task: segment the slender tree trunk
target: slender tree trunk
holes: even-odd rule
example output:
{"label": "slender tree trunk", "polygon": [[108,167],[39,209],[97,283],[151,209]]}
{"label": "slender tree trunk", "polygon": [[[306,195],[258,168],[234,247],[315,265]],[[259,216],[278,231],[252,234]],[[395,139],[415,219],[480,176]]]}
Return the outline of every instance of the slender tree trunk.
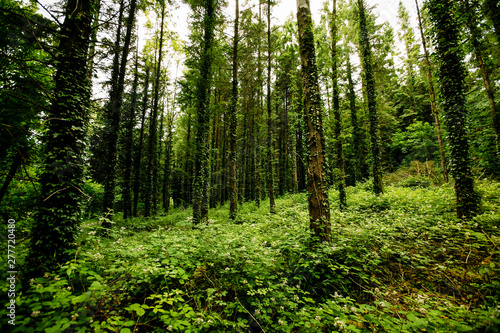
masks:
{"label": "slender tree trunk", "polygon": [[431,109],[434,116],[436,126],[436,130],[438,139],[439,147],[441,162],[442,169],[445,182],[448,182],[448,171],[446,159],[445,155],[444,144],[441,131],[440,124],[439,115],[436,104],[436,100],[434,87],[429,58],[425,37],[423,32],[422,23],[420,12],[418,4],[418,0],[415,0],[416,4],[419,27],[421,35],[422,42],[426,67],[427,76],[429,84],[429,92],[431,103]]}
{"label": "slender tree trunk", "polygon": [[274,191],[274,162],[273,164],[274,156],[272,147],[273,123],[272,119],[271,96],[271,29],[270,25],[271,21],[271,4],[270,0],[267,0],[267,27],[268,25],[267,34],[267,41],[268,51],[267,68],[268,72],[267,81],[267,102],[268,124],[267,136],[268,162],[268,178],[267,176],[269,198],[270,204],[270,214],[276,214]]}
{"label": "slender tree trunk", "polygon": [[469,144],[465,125],[467,116],[467,111],[465,107],[465,67],[463,63],[463,56],[459,39],[459,31],[451,9],[446,0],[429,0],[428,5],[430,17],[436,29],[436,53],[441,65],[439,72],[443,102],[444,115],[449,134],[451,157],[451,169],[455,182],[455,189],[457,201],[457,214],[459,218],[471,218],[478,209],[479,198],[474,189],[474,182],[471,170],[471,161],[469,153]]}
{"label": "slender tree trunk", "polygon": [[81,221],[81,202],[83,181],[85,138],[88,119],[87,103],[82,103],[87,97],[91,88],[91,82],[88,75],[88,54],[93,17],[97,2],[90,0],[68,0],[65,9],[65,19],[61,29],[53,103],[46,119],[46,132],[42,139],[45,155],[40,178],[41,188],[41,196],[38,210],[35,216],[35,223],[31,233],[30,255],[26,266],[32,271],[26,275],[36,277],[43,272],[55,268],[58,263],[64,263],[73,256],[71,252],[75,247],[75,237]]}
{"label": "slender tree trunk", "polygon": [[[107,168],[105,176],[104,193],[104,213],[112,212],[115,199],[116,164],[117,160],[117,142],[120,124],[122,101],[127,62],[135,16],[136,6],[136,0],[131,0],[126,26],[126,34],[122,53],[120,66],[117,77],[116,87],[112,87],[111,93],[112,93],[110,104],[109,115],[105,139],[107,146]],[[102,226],[108,228],[112,226],[106,221]],[[116,36],[119,37],[119,31]]]}
{"label": "slender tree trunk", "polygon": [[262,98],[262,74],[261,51],[261,37],[262,39],[261,31],[262,19],[261,6],[262,4],[260,0],[259,1],[259,11],[258,28],[257,45],[258,57],[257,62],[258,88],[257,93],[258,103],[253,130],[256,142],[255,153],[255,198],[256,206],[260,208],[261,194],[261,184],[262,180],[261,169],[261,141],[261,133],[260,128],[262,111],[263,107]]}
{"label": "slender tree trunk", "polygon": [[360,42],[362,57],[362,62],[365,75],[366,89],[370,130],[372,161],[373,190],[376,195],[382,194],[383,190],[381,164],[381,155],[379,129],[379,123],[376,99],[376,88],[375,78],[373,72],[373,60],[370,40],[369,38],[366,17],[366,11],[364,5],[364,0],[358,0],[360,27]]}
{"label": "slender tree trunk", "polygon": [[161,15],[160,38],[159,43],[158,58],[156,66],[154,98],[150,124],[148,147],[148,155],[147,178],[145,198],[145,216],[156,215],[157,211],[157,177],[158,173],[157,158],[157,129],[159,102],[160,81],[161,73],[161,65],[163,54],[163,37],[165,13],[165,4],[161,2],[162,6],[161,11]]}
{"label": "slender tree trunk", "polygon": [[186,139],[187,147],[186,154],[186,158],[184,162],[184,172],[183,195],[183,205],[186,209],[188,204],[192,202],[192,180],[191,176],[193,167],[191,160],[191,152],[192,148],[191,139],[191,130],[192,124],[191,117],[191,113],[188,114],[187,130]]}
{"label": "slender tree trunk", "polygon": [[325,162],[324,157],[321,100],[318,79],[312,22],[310,10],[309,0],[297,0],[297,17],[299,33],[299,40],[302,70],[302,77],[304,93],[305,112],[308,128],[308,144],[309,148],[308,175],[309,208],[310,222],[310,228],[319,239],[323,241],[329,241],[331,236],[330,211],[325,173]]}
{"label": "slender tree trunk", "polygon": [[141,126],[140,127],[139,143],[135,159],[135,172],[133,190],[134,194],[133,205],[133,210],[132,212],[133,216],[137,217],[137,211],[139,198],[141,174],[141,164],[142,152],[144,137],[144,132],[145,118],[147,109],[149,81],[150,70],[148,66],[146,66],[145,80],[144,87],[142,106]]}
{"label": "slender tree trunk", "polygon": [[335,120],[335,125],[334,130],[336,142],[335,144],[336,158],[336,166],[338,173],[336,176],[337,186],[339,193],[339,202],[340,210],[345,209],[347,205],[346,196],[344,163],[343,150],[341,136],[341,121],[339,97],[338,78],[338,55],[337,46],[338,34],[337,19],[336,0],[333,0],[333,9],[331,25],[332,49],[332,79],[333,101],[333,108]]}
{"label": "slender tree trunk", "polygon": [[211,67],[213,59],[212,52],[214,41],[216,2],[215,0],[206,0],[204,4],[205,8],[204,20],[203,24],[204,28],[203,48],[201,56],[201,64],[199,80],[197,86],[197,126],[195,142],[196,142],[197,151],[194,169],[193,196],[193,219],[194,223],[208,222],[208,188],[210,172],[210,159],[208,141],[209,137],[210,117],[210,110],[209,105],[210,101],[211,73]]}
{"label": "slender tree trunk", "polygon": [[[119,120],[119,113],[115,116],[113,112],[117,111],[114,105],[117,93],[120,71],[120,46],[124,7],[124,0],[121,0],[120,3],[118,19],[114,45],[113,49],[114,53],[111,76],[111,87],[108,105],[106,112],[106,121],[103,138],[105,149],[104,153],[107,155],[107,159],[111,157],[111,163],[106,163],[104,167],[104,190],[103,213],[112,218],[112,211],[114,202],[115,172],[115,163],[113,159],[113,154],[116,158],[116,148],[113,150],[116,145],[116,138],[115,134],[118,130],[117,117]],[[109,227],[111,223],[105,222],[105,227]]]}
{"label": "slender tree trunk", "polygon": [[234,37],[233,44],[232,92],[231,105],[229,112],[230,131],[229,142],[230,147],[229,158],[229,171],[230,193],[230,207],[229,218],[233,220],[236,218],[238,206],[237,193],[236,164],[236,134],[237,126],[236,115],[238,99],[238,46],[239,36],[238,32],[239,24],[239,1],[236,0],[235,9]]}
{"label": "slender tree trunk", "polygon": [[133,129],[136,123],[136,112],[137,97],[138,75],[138,55],[136,54],[134,75],[134,79],[133,83],[130,109],[125,119],[127,126],[126,125],[125,140],[124,176],[123,185],[123,217],[126,219],[132,216],[131,184],[132,158]]}
{"label": "slender tree trunk", "polygon": [[347,67],[348,89],[348,94],[350,109],[351,122],[353,134],[352,144],[353,148],[354,156],[353,158],[354,162],[353,169],[354,167],[354,179],[353,183],[356,184],[356,182],[361,180],[361,163],[360,161],[362,154],[360,150],[361,148],[361,142],[362,138],[357,115],[356,101],[356,97],[354,89],[354,84],[352,78],[352,72],[351,63],[349,57],[347,57]]}

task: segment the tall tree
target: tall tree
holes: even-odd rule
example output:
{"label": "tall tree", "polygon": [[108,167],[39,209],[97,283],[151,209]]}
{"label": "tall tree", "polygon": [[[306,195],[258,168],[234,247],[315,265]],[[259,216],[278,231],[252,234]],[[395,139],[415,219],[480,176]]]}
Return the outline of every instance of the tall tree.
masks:
{"label": "tall tree", "polygon": [[332,15],[330,24],[331,30],[332,46],[331,44],[332,78],[333,110],[335,123],[334,128],[335,139],[336,165],[337,172],[336,176],[337,188],[339,192],[339,204],[341,211],[347,206],[346,197],[345,181],[344,162],[343,150],[341,136],[341,125],[340,103],[338,81],[338,67],[339,59],[337,47],[338,35],[337,10],[337,5],[336,0],[333,0],[333,4]]}
{"label": "tall tree", "polygon": [[193,219],[194,223],[199,223],[208,221],[208,187],[210,171],[210,155],[208,142],[210,126],[210,109],[209,102],[210,98],[211,76],[211,71],[213,56],[214,35],[216,15],[217,0],[206,0],[203,4],[204,8],[203,27],[204,32],[200,63],[200,71],[197,84],[197,116],[195,141],[196,147],[196,159],[194,165],[193,198]]}
{"label": "tall tree", "polygon": [[146,64],[145,78],[143,96],[142,104],[141,106],[142,110],[139,139],[138,147],[136,151],[135,157],[134,174],[133,191],[134,195],[132,209],[132,215],[137,218],[140,188],[141,180],[141,163],[142,153],[144,138],[144,130],[146,113],[148,106],[148,95],[149,83],[150,69]]}
{"label": "tall tree", "polygon": [[134,71],[134,78],[132,88],[131,104],[129,110],[125,115],[124,120],[126,125],[125,130],[124,137],[124,172],[122,189],[123,205],[123,217],[126,219],[132,216],[131,184],[132,160],[133,129],[136,123],[137,90],[138,84],[138,55],[136,52]]}
{"label": "tall tree", "polygon": [[160,95],[159,96],[160,88],[161,64],[163,56],[164,24],[166,7],[164,1],[160,1],[161,19],[158,52],[158,56],[155,69],[155,78],[153,104],[150,120],[148,148],[148,161],[146,178],[145,199],[145,216],[156,215],[157,211],[157,187],[154,185],[157,184],[158,167],[157,152],[157,142],[158,138],[157,131],[158,115]]}
{"label": "tall tree", "polygon": [[238,47],[239,35],[238,31],[239,25],[239,1],[236,0],[235,7],[235,15],[233,45],[232,91],[231,104],[229,112],[230,132],[229,143],[230,147],[229,158],[229,171],[230,193],[229,197],[230,203],[230,209],[229,218],[235,220],[237,213],[237,190],[236,167],[236,132],[237,128],[236,115],[238,100]]}
{"label": "tall tree", "polygon": [[425,36],[423,31],[422,22],[420,11],[418,4],[418,0],[415,0],[420,33],[421,34],[422,44],[424,52],[425,64],[429,87],[429,92],[431,103],[431,110],[434,116],[436,126],[436,130],[438,139],[441,162],[442,169],[443,175],[445,182],[448,182],[448,169],[445,155],[444,144],[442,136],[441,128],[440,123],[439,114],[436,103],[436,97],[434,88],[433,77],[431,71],[431,69]]}
{"label": "tall tree", "polygon": [[29,268],[35,270],[34,275],[54,267],[58,263],[64,262],[72,256],[69,250],[74,248],[75,235],[80,223],[84,163],[83,158],[85,137],[88,119],[88,104],[81,102],[87,100],[91,83],[87,74],[88,51],[92,29],[92,21],[97,2],[93,0],[68,0],[65,7],[65,20],[61,27],[55,89],[55,98],[46,119],[46,132],[42,139],[45,155],[40,176],[41,190],[40,205],[35,217],[36,223],[32,231],[31,248],[28,262]]}
{"label": "tall tree", "polygon": [[[105,130],[105,142],[107,145],[106,154],[107,154],[105,174],[104,214],[113,209],[115,198],[115,189],[116,173],[115,173],[117,157],[117,142],[122,110],[122,100],[124,87],[126,68],[136,10],[136,0],[131,0],[129,11],[126,23],[126,31],[124,45],[121,54],[120,66],[113,68],[113,77],[107,123],[107,127]],[[119,53],[120,27],[118,27],[115,59],[116,63]],[[106,227],[112,226],[108,223],[102,225]]]}
{"label": "tall tree", "polygon": [[270,213],[272,214],[276,213],[275,203],[274,186],[274,155],[272,146],[273,126],[272,112],[271,99],[271,59],[272,55],[271,34],[271,0],[267,0],[267,46],[268,50],[267,65],[267,112],[268,116],[267,143],[267,147],[268,161],[267,172],[268,192],[270,204]]}
{"label": "tall tree", "polygon": [[373,70],[373,59],[366,17],[366,11],[364,3],[364,0],[358,0],[359,22],[359,36],[361,51],[361,57],[365,78],[369,120],[369,128],[371,144],[372,162],[373,192],[378,195],[383,192],[381,164],[381,154],[379,130],[379,123],[376,98],[376,85]]}
{"label": "tall tree", "polygon": [[428,0],[427,4],[431,21],[434,27],[434,38],[436,46],[436,54],[439,61],[439,76],[443,101],[444,118],[448,129],[451,155],[451,172],[455,181],[455,188],[457,204],[457,214],[459,218],[471,218],[477,210],[479,201],[474,186],[471,170],[471,161],[469,153],[469,144],[465,125],[467,116],[467,110],[465,106],[465,68],[463,62],[464,58],[459,37],[459,30],[453,13],[453,9],[446,0]]}
{"label": "tall tree", "polygon": [[323,142],[323,132],[321,102],[316,61],[313,31],[309,0],[297,0],[297,17],[299,32],[299,40],[302,71],[302,76],[304,95],[304,112],[306,116],[308,131],[308,144],[309,148],[308,171],[308,181],[310,228],[319,239],[325,241],[329,241],[331,237],[330,210],[327,191],[327,184],[325,174],[325,164]]}

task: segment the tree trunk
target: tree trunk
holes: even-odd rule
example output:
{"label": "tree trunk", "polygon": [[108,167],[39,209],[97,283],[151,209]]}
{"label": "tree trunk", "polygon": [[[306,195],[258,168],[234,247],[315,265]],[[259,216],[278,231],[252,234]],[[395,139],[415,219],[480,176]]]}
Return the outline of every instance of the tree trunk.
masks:
{"label": "tree trunk", "polygon": [[430,17],[436,29],[436,53],[441,65],[439,73],[445,120],[449,133],[451,156],[451,169],[455,182],[455,189],[457,201],[457,214],[459,218],[471,218],[478,209],[479,198],[474,189],[474,183],[471,170],[471,161],[469,153],[469,144],[465,125],[467,116],[467,111],[465,107],[465,67],[463,63],[463,56],[459,39],[459,32],[452,11],[446,0],[429,0],[428,5]]}
{"label": "tree trunk", "polygon": [[156,66],[155,83],[153,106],[150,123],[148,147],[148,158],[147,175],[145,195],[145,216],[156,215],[157,211],[157,177],[158,173],[157,158],[157,138],[158,140],[157,129],[160,85],[161,69],[163,41],[164,24],[165,14],[165,4],[161,2],[162,5],[161,10],[161,17],[160,36],[158,54],[158,58]]}
{"label": "tree trunk", "polygon": [[271,29],[270,25],[271,21],[271,4],[270,0],[267,0],[267,27],[268,25],[267,33],[267,41],[268,51],[267,68],[268,72],[267,81],[267,98],[268,128],[267,132],[268,168],[268,178],[267,176],[269,198],[270,204],[270,214],[276,214],[274,191],[274,162],[274,156],[272,147],[273,123],[272,119],[271,96]]}
{"label": "tree trunk", "polygon": [[441,162],[442,169],[445,182],[448,182],[448,171],[444,148],[444,144],[441,131],[440,124],[439,116],[437,108],[433,81],[430,64],[428,51],[427,50],[426,42],[422,26],[422,22],[418,5],[418,0],[415,0],[416,4],[417,12],[418,19],[425,59],[427,76],[429,83],[429,91],[431,103],[431,109],[434,116],[436,126],[436,130],[438,139],[439,147]]}
{"label": "tree trunk", "polygon": [[[120,71],[120,49],[121,33],[124,9],[124,0],[121,0],[120,3],[115,40],[113,49],[114,53],[111,77],[111,87],[109,100],[105,115],[105,120],[106,122],[103,135],[103,140],[105,148],[104,152],[106,155],[107,159],[111,158],[111,163],[104,164],[104,189],[103,212],[106,216],[112,217],[112,213],[114,201],[116,145],[118,126],[119,113],[114,116],[113,112],[119,112],[114,105],[117,93]],[[110,227],[110,222],[104,222],[104,227]]]}
{"label": "tree trunk", "polygon": [[124,120],[126,121],[125,143],[124,174],[123,185],[123,190],[122,194],[123,198],[123,218],[126,219],[132,216],[131,183],[132,157],[133,129],[136,123],[136,112],[137,97],[138,75],[138,55],[136,54],[134,75],[134,79],[133,83],[130,109]]}
{"label": "tree trunk", "polygon": [[35,223],[31,233],[31,246],[27,267],[32,268],[33,272],[26,274],[35,277],[45,271],[49,271],[72,257],[71,250],[75,249],[75,235],[80,226],[82,186],[83,182],[85,139],[88,117],[87,103],[81,103],[88,96],[91,85],[88,75],[88,51],[96,1],[90,0],[68,0],[65,13],[65,19],[61,29],[53,103],[46,119],[46,132],[42,139],[45,155],[40,178],[41,188],[41,200],[35,216]]}
{"label": "tree trunk", "polygon": [[193,223],[208,222],[208,188],[210,172],[210,159],[208,141],[209,137],[210,117],[210,110],[209,108],[210,98],[209,94],[211,85],[211,69],[213,58],[212,54],[213,50],[216,10],[217,5],[215,0],[206,0],[204,4],[205,10],[203,25],[204,26],[203,49],[201,55],[201,63],[200,74],[197,86],[197,127],[195,140],[197,151],[194,169],[193,196]]}
{"label": "tree trunk", "polygon": [[[122,53],[120,66],[117,77],[116,87],[112,87],[108,122],[106,132],[105,141],[107,145],[107,150],[106,169],[104,189],[104,214],[112,211],[115,199],[116,164],[117,160],[117,142],[120,125],[120,121],[122,101],[127,62],[133,26],[136,8],[136,0],[131,0],[129,12],[126,24],[126,34]],[[102,226],[108,228],[112,226],[108,222],[104,222]],[[119,31],[116,36],[119,40]]]}
{"label": "tree trunk", "polygon": [[339,100],[338,73],[338,54],[337,47],[338,31],[337,22],[336,0],[333,0],[333,11],[331,21],[332,54],[332,79],[333,101],[333,108],[335,120],[334,134],[335,134],[336,167],[338,171],[335,176],[339,193],[339,204],[340,210],[344,210],[347,205],[346,199],[345,178],[344,163],[343,150],[341,136],[341,120]]}
{"label": "tree trunk", "polygon": [[297,17],[299,33],[299,40],[302,70],[302,77],[304,94],[305,112],[308,129],[308,137],[309,155],[307,171],[308,175],[309,208],[310,222],[310,228],[319,239],[323,241],[329,241],[331,237],[330,210],[327,192],[327,187],[324,170],[325,166],[323,142],[323,134],[321,108],[321,100],[318,81],[318,77],[315,52],[313,31],[309,0],[297,0]]}
{"label": "tree trunk", "polygon": [[381,165],[381,155],[379,129],[379,123],[376,99],[376,85],[373,70],[373,60],[370,40],[369,38],[366,17],[366,11],[364,7],[364,0],[358,0],[360,27],[360,44],[362,56],[362,60],[363,68],[365,73],[366,91],[369,119],[370,137],[371,141],[372,163],[373,191],[377,196],[383,192]]}
{"label": "tree trunk", "polygon": [[134,194],[133,205],[133,209],[132,213],[134,217],[137,217],[137,212],[141,180],[141,164],[142,152],[144,137],[144,133],[145,117],[147,108],[149,81],[150,70],[148,66],[146,66],[145,80],[144,87],[142,106],[142,111],[140,131],[139,140],[139,145],[136,153],[135,162],[135,172],[133,190]]}
{"label": "tree trunk", "polygon": [[236,132],[237,128],[236,115],[238,99],[238,44],[239,36],[238,32],[239,18],[239,1],[236,0],[235,9],[234,35],[233,46],[232,90],[231,107],[230,105],[229,116],[230,127],[229,142],[230,149],[229,156],[229,174],[230,194],[229,198],[230,206],[229,218],[233,220],[236,218],[238,205],[237,194],[236,163]]}

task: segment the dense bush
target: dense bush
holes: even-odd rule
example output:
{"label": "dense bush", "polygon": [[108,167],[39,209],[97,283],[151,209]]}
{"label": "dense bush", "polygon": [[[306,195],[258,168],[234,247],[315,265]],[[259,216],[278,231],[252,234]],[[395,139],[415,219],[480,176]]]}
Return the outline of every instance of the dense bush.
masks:
{"label": "dense bush", "polygon": [[[499,297],[500,283],[499,256],[500,232],[500,183],[479,182],[478,189],[484,198],[480,215],[468,222],[456,220],[454,210],[454,195],[452,187],[387,187],[383,195],[375,196],[362,186],[348,189],[348,210],[332,210],[333,243],[312,246],[308,227],[307,202],[304,194],[286,195],[277,201],[278,214],[270,215],[264,202],[259,209],[252,202],[241,205],[237,224],[229,221],[227,207],[210,211],[210,223],[193,228],[190,210],[173,210],[168,216],[152,219],[116,220],[109,238],[99,238],[98,233],[102,221],[87,221],[83,224],[75,259],[63,265],[60,270],[29,281],[17,299],[18,311],[14,332],[166,332],[417,332],[498,332],[500,308]],[[339,194],[331,191],[330,198],[334,202]],[[6,315],[4,306],[0,311],[2,318]]]}

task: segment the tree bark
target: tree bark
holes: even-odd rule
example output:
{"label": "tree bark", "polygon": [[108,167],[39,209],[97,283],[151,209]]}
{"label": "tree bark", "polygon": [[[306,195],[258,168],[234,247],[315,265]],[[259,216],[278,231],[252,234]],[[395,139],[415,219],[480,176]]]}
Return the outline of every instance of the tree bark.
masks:
{"label": "tree bark", "polygon": [[302,75],[305,109],[304,107],[308,130],[308,137],[309,155],[307,171],[308,177],[310,228],[319,239],[323,241],[329,241],[331,237],[330,210],[327,192],[327,184],[324,170],[325,166],[323,142],[323,133],[321,109],[321,101],[318,80],[313,31],[309,2],[308,0],[297,0],[297,17],[299,32],[299,40],[302,70]]}
{"label": "tree bark", "polygon": [[155,85],[152,114],[151,115],[149,135],[148,148],[148,162],[146,179],[145,200],[145,216],[156,215],[157,211],[157,177],[158,173],[157,158],[157,141],[158,137],[157,133],[157,129],[159,102],[160,81],[161,73],[161,65],[163,54],[163,34],[164,30],[165,8],[164,2],[161,2],[161,17],[160,36],[158,54],[158,58],[156,66]]}
{"label": "tree bark", "polygon": [[123,187],[122,198],[123,196],[123,218],[126,219],[132,216],[131,184],[132,158],[133,129],[136,122],[137,89],[138,83],[138,56],[136,53],[133,86],[132,88],[131,105],[128,113],[125,118],[126,123],[125,142],[124,172]]}
{"label": "tree bark", "polygon": [[337,44],[338,34],[337,19],[336,0],[333,0],[333,9],[331,21],[332,55],[331,53],[332,61],[332,78],[333,108],[335,120],[334,133],[335,135],[336,167],[338,171],[336,175],[337,186],[339,193],[339,204],[340,210],[344,210],[347,205],[345,183],[345,177],[344,162],[343,149],[341,137],[341,121],[339,97],[338,76],[338,57]]}
{"label": "tree bark", "polygon": [[[115,199],[116,164],[117,160],[117,142],[120,124],[123,91],[129,50],[136,8],[136,0],[131,0],[129,11],[126,24],[126,34],[122,53],[120,66],[118,72],[116,86],[112,88],[108,122],[105,139],[107,146],[107,160],[106,158],[107,171],[105,175],[104,212],[106,214],[112,211]],[[104,222],[102,226],[108,228],[112,226],[108,222]],[[117,38],[119,39],[121,33],[117,32]]]}
{"label": "tree bark", "polygon": [[267,41],[268,51],[267,68],[268,72],[267,79],[267,104],[268,124],[267,135],[268,173],[267,181],[268,183],[268,189],[270,205],[270,213],[275,215],[276,211],[275,205],[274,186],[274,162],[273,164],[274,156],[272,147],[273,123],[272,117],[271,98],[271,33],[271,29],[270,25],[271,21],[271,4],[270,0],[267,0]]}
{"label": "tree bark", "polygon": [[239,1],[236,0],[235,7],[234,38],[233,42],[232,87],[232,93],[231,104],[229,112],[230,131],[229,142],[230,149],[229,156],[229,172],[230,194],[229,198],[230,206],[229,218],[233,220],[236,218],[238,206],[237,193],[236,162],[236,132],[237,128],[236,115],[238,99],[238,44],[239,36],[238,32],[239,18]]}
{"label": "tree bark", "polygon": [[135,172],[133,190],[134,194],[133,205],[132,215],[137,218],[137,211],[139,198],[141,179],[141,162],[143,145],[144,137],[144,132],[145,118],[147,109],[149,81],[150,70],[148,66],[146,66],[145,80],[144,87],[142,106],[141,126],[140,127],[139,143],[135,159],[135,166],[134,168]]}
{"label": "tree bark", "polygon": [[211,68],[213,59],[212,52],[214,41],[216,2],[215,0],[206,0],[204,3],[205,9],[204,20],[203,24],[204,28],[203,47],[201,57],[201,63],[200,74],[197,86],[197,111],[196,134],[195,140],[197,151],[194,169],[193,196],[193,222],[196,224],[208,221],[208,188],[210,172],[210,154],[208,145],[210,121],[210,110],[209,106],[210,100],[211,74]]}
{"label": "tree bark", "polygon": [[32,230],[31,247],[27,266],[33,272],[25,274],[35,277],[44,272],[55,268],[58,263],[64,263],[72,257],[71,250],[75,249],[75,237],[81,221],[81,202],[83,181],[85,138],[88,119],[87,103],[82,103],[88,95],[91,88],[91,82],[88,75],[88,51],[96,1],[90,0],[68,0],[66,4],[65,19],[61,29],[53,103],[46,119],[46,132],[42,139],[45,155],[40,178],[41,188],[41,196],[38,210],[35,216],[35,224]]}
{"label": "tree bark", "polygon": [[428,4],[429,14],[435,29],[436,53],[440,63],[439,74],[443,99],[444,118],[449,132],[449,139],[451,155],[451,171],[454,179],[457,204],[457,214],[459,218],[471,218],[478,209],[479,198],[474,189],[474,182],[471,170],[471,161],[469,153],[469,144],[465,125],[467,116],[467,111],[465,107],[465,67],[463,63],[463,56],[460,42],[458,37],[459,33],[452,11],[446,0],[429,0]]}
{"label": "tree bark", "polygon": [[371,141],[372,163],[373,190],[376,195],[382,194],[383,190],[381,164],[381,151],[380,146],[379,123],[376,99],[376,84],[373,69],[373,60],[370,40],[369,38],[366,17],[366,11],[364,5],[364,0],[358,0],[358,4],[360,24],[360,44],[362,56],[362,62],[365,75],[367,101],[368,107],[370,137]]}

